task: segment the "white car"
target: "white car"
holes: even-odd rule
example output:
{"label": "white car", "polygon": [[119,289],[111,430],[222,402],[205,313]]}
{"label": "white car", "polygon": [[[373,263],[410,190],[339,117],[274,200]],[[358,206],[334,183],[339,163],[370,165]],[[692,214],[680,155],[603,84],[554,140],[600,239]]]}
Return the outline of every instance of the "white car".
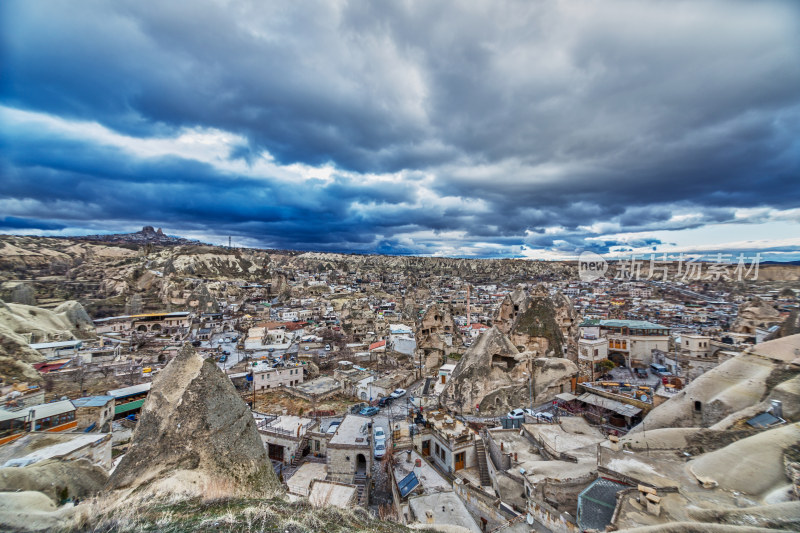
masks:
{"label": "white car", "polygon": [[508,413],[507,417],[511,419],[523,419],[525,415],[525,411],[522,409],[514,409]]}
{"label": "white car", "polygon": [[390,394],[391,397],[396,399],[401,397],[405,395],[406,394],[406,390],[401,388],[397,389]]}
{"label": "white car", "polygon": [[386,446],[385,441],[375,442],[374,455],[375,459],[381,459],[385,456],[386,450]]}
{"label": "white car", "polygon": [[375,426],[373,430],[373,437],[376,444],[379,442],[385,442],[386,438],[386,434],[383,428],[379,426]]}

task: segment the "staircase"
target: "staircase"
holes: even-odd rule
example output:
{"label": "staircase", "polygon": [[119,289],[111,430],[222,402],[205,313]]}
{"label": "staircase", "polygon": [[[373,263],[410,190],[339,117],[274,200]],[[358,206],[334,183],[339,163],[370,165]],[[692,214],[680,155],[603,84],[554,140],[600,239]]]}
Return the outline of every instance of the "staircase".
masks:
{"label": "staircase", "polygon": [[356,485],[358,493],[358,505],[366,508],[368,504],[368,500],[367,481],[365,474],[356,474],[354,478],[354,484]]}
{"label": "staircase", "polygon": [[423,395],[427,395],[430,394],[431,384],[433,378],[427,377],[423,389]]}
{"label": "staircase", "polygon": [[482,486],[491,486],[491,478],[490,478],[485,450],[485,446],[483,440],[479,438],[475,443],[477,458],[480,481]]}
{"label": "staircase", "polygon": [[291,462],[291,466],[296,467],[299,463],[303,457],[303,451],[308,444],[308,436],[304,435],[300,442],[296,452]]}

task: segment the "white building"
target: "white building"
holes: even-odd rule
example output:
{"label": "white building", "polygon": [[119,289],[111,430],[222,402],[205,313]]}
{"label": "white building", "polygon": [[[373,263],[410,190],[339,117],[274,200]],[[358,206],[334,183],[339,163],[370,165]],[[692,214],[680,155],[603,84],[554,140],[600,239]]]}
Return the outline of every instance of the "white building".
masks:
{"label": "white building", "polygon": [[303,383],[303,365],[299,364],[288,364],[284,367],[273,368],[270,361],[254,361],[251,366],[253,374],[253,383],[256,390],[267,390],[282,387],[296,386]]}

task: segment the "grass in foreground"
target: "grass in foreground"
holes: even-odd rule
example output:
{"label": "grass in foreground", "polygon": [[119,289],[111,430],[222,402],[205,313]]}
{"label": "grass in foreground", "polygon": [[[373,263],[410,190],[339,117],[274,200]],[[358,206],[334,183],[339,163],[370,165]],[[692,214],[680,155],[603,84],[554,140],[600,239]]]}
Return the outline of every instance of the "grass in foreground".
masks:
{"label": "grass in foreground", "polygon": [[253,532],[310,533],[314,532],[347,533],[368,532],[383,533],[408,532],[407,528],[397,523],[379,520],[360,508],[343,510],[336,508],[315,509],[305,500],[291,503],[279,498],[265,499],[225,499],[206,501],[198,499],[175,501],[152,501],[106,513],[102,513],[78,530],[95,533],[116,532],[162,532],[166,533],[199,532]]}

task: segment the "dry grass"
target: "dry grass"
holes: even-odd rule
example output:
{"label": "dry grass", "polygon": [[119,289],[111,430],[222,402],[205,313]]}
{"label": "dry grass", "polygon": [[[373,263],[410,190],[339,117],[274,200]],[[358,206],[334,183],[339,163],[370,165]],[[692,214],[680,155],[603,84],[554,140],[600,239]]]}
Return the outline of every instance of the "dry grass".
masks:
{"label": "dry grass", "polygon": [[[315,509],[306,500],[290,503],[280,498],[258,499],[225,499],[207,502],[203,499],[184,499],[167,497],[138,500],[103,511],[103,502],[97,501],[93,512],[88,514],[91,518],[72,528],[63,531],[84,531],[97,533],[155,531],[170,533],[205,531],[226,532],[304,532],[357,533],[361,532],[394,533],[410,531],[405,527],[393,522],[376,519],[360,508],[350,509],[327,508]],[[390,512],[386,509],[385,514],[390,517]]]}

